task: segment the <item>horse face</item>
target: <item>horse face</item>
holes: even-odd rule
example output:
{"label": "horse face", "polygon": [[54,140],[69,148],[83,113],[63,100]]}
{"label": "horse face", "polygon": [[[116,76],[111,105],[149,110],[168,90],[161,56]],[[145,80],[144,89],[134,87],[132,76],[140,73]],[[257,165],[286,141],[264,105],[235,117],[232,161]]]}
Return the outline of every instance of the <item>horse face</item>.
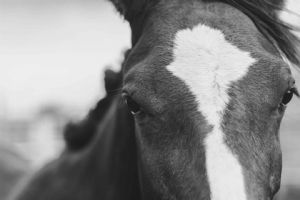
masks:
{"label": "horse face", "polygon": [[124,70],[123,96],[135,119],[139,157],[140,177],[144,199],[175,199],[250,200],[258,199],[263,200],[272,199],[280,185],[281,163],[281,154],[278,130],[287,103],[296,91],[289,67],[283,60],[277,50],[257,29],[251,20],[241,12],[225,4],[214,4],[204,5],[198,2],[191,5],[180,5],[169,7],[158,6],[147,16],[138,40],[128,58]]}

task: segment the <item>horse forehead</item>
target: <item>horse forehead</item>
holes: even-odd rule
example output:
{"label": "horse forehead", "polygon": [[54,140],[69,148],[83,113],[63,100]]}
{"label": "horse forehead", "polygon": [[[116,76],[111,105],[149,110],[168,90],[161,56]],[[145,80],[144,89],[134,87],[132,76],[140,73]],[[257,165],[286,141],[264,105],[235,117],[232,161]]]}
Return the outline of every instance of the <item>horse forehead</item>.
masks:
{"label": "horse forehead", "polygon": [[223,110],[229,99],[227,94],[227,90],[230,86],[230,84],[239,80],[246,75],[250,68],[256,61],[249,52],[240,49],[235,45],[226,39],[225,35],[221,30],[215,29],[203,24],[199,24],[190,29],[179,30],[176,34],[174,40],[173,57],[173,61],[167,66],[167,70],[180,79],[186,84],[197,99],[201,111],[212,124],[218,123],[219,119],[215,115]]}

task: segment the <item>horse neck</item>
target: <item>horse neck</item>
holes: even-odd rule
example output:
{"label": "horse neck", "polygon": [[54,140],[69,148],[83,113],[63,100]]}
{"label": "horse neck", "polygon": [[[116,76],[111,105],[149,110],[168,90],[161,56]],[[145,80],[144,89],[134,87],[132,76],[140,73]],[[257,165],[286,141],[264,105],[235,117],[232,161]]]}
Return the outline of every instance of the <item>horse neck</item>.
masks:
{"label": "horse neck", "polygon": [[89,169],[94,169],[98,188],[100,192],[111,199],[139,199],[139,193],[138,172],[137,165],[136,144],[134,132],[134,121],[127,108],[124,104],[120,103],[120,98],[116,96],[98,128],[96,137],[87,152],[89,156],[86,156]]}

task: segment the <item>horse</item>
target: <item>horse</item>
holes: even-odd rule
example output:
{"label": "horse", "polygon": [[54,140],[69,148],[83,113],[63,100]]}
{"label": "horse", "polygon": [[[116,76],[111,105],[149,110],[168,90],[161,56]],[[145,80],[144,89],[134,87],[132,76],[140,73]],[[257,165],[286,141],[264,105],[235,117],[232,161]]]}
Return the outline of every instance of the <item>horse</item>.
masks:
{"label": "horse", "polygon": [[[300,42],[292,32],[292,27],[280,20],[278,12],[284,9],[284,0],[114,0],[110,0],[129,24],[132,32],[132,47],[122,67],[122,82],[120,95],[115,95],[102,118],[98,123],[96,134],[76,150],[69,149],[60,157],[38,173],[16,199],[23,200],[54,199],[58,200],[77,199],[126,199],[137,199],[150,200],[154,199],[227,200],[271,200],[280,188],[282,161],[279,136],[280,124],[286,108],[294,95],[299,95],[290,67],[300,65],[300,58],[297,46]],[[126,104],[120,103],[122,98]]]}

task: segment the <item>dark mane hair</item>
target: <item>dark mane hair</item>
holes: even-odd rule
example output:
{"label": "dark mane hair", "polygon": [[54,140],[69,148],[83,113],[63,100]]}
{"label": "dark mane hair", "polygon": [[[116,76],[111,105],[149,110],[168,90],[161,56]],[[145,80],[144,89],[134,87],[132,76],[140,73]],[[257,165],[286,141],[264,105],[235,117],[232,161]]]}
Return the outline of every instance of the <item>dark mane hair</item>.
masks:
{"label": "dark mane hair", "polygon": [[105,70],[105,81],[106,95],[102,100],[98,101],[95,107],[89,111],[87,117],[78,123],[73,123],[71,122],[67,124],[64,130],[64,137],[68,150],[79,150],[87,146],[97,132],[97,128],[99,124],[105,115],[113,100],[116,94],[114,93],[121,85],[122,80],[121,76],[121,72],[114,72],[110,70]]}
{"label": "dark mane hair", "polygon": [[[114,99],[118,94],[120,88],[122,84],[122,70],[115,72],[111,70],[106,70],[104,80],[105,85],[106,95],[103,99],[99,100],[95,107],[91,109],[85,119],[84,119],[78,123],[72,123],[67,124],[64,130],[64,139],[67,146],[67,150],[77,151],[82,149],[87,146],[94,137],[97,132],[98,125],[100,124],[107,111]],[[124,57],[126,58],[130,50],[128,50],[124,53]]]}
{"label": "dark mane hair", "polygon": [[[287,57],[287,59],[299,67],[300,67],[300,55],[299,51],[300,45],[300,41],[298,37],[291,32],[296,28],[283,21],[279,18],[279,11],[283,11],[285,0],[201,0],[201,1],[208,2],[222,2],[230,5],[236,8],[246,14],[255,24],[260,32],[273,44]],[[138,19],[140,15],[148,11],[155,5],[160,2],[164,2],[161,0],[109,0],[114,4],[117,9],[129,22],[133,22],[134,20]],[[200,1],[200,0],[195,0],[196,1]]]}

